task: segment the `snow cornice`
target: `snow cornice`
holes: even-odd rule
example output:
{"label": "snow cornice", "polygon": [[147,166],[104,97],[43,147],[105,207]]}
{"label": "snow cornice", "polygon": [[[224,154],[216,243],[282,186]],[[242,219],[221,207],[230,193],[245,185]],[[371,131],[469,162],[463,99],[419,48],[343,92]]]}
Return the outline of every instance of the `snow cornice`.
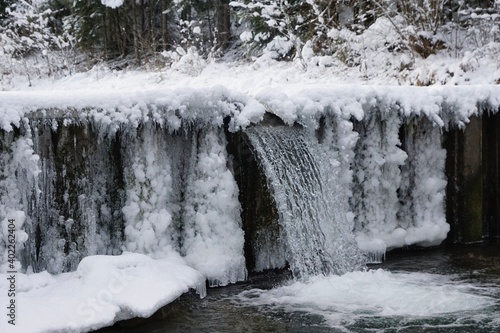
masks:
{"label": "snow cornice", "polygon": [[463,127],[472,115],[480,115],[484,112],[496,113],[500,107],[500,85],[442,86],[416,87],[412,86],[324,85],[287,85],[279,87],[266,87],[250,95],[221,86],[202,88],[185,87],[156,89],[102,90],[18,91],[0,92],[0,111],[1,127],[9,132],[13,126],[19,127],[23,118],[32,119],[64,119],[68,123],[83,121],[90,121],[116,129],[122,126],[137,126],[144,122],[152,121],[173,130],[178,130],[183,123],[220,126],[224,123],[224,118],[230,117],[229,130],[235,131],[261,121],[265,112],[274,113],[288,124],[299,122],[306,125],[324,115],[332,115],[360,120],[375,112],[387,113],[398,112],[402,117],[425,116],[441,127],[454,126]]}

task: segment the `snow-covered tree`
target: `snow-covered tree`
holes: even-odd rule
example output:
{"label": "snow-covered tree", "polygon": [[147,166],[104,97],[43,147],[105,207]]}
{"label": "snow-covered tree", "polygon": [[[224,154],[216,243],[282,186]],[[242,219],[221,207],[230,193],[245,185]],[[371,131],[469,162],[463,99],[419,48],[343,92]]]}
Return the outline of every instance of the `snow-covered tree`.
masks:
{"label": "snow-covered tree", "polygon": [[308,25],[312,23],[310,15],[312,11],[312,6],[308,1],[298,0],[287,1],[257,0],[245,1],[234,1],[229,4],[240,14],[242,22],[247,23],[247,30],[242,33],[240,38],[249,45],[251,49],[260,50],[265,48],[272,53],[273,57],[279,59],[288,59],[293,56],[299,54],[304,40],[307,39]]}
{"label": "snow-covered tree", "polygon": [[329,0],[283,0],[279,1],[265,0],[240,0],[229,3],[240,16],[240,23],[246,25],[247,29],[239,37],[250,46],[250,50],[255,51],[265,50],[274,52],[273,56],[280,59],[301,58],[302,48],[308,41],[316,53],[323,54],[329,54],[332,49],[331,45],[332,41],[327,35],[332,28],[338,28],[344,26],[355,29],[370,21],[370,17],[373,13],[368,1],[361,1],[341,0],[337,1]]}
{"label": "snow-covered tree", "polygon": [[60,70],[69,66],[63,54],[55,62],[53,51],[63,51],[71,49],[73,40],[71,34],[63,31],[58,31],[54,11],[41,5],[36,5],[30,0],[19,0],[8,4],[5,8],[0,27],[0,67],[2,75],[5,79],[17,73],[21,73],[30,76],[36,76],[51,75]]}

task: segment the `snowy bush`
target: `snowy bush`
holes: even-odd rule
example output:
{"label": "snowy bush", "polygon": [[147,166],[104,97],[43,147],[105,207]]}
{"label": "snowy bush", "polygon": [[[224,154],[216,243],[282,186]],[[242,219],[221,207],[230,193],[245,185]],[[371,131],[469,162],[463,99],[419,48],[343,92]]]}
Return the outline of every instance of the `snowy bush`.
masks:
{"label": "snowy bush", "polygon": [[60,74],[71,67],[69,56],[75,40],[66,28],[63,34],[58,34],[52,29],[55,25],[54,12],[50,9],[44,9],[27,1],[22,0],[14,3],[6,9],[7,16],[4,25],[0,26],[0,69],[1,81],[7,86],[15,75],[26,75],[31,86],[31,78]]}
{"label": "snowy bush", "polygon": [[182,73],[195,77],[201,74],[203,70],[207,65],[207,60],[204,59],[196,47],[192,46],[187,49],[187,51],[183,48],[179,46],[175,51],[166,51],[162,52],[163,57],[167,60],[167,63],[170,63],[171,68]]}

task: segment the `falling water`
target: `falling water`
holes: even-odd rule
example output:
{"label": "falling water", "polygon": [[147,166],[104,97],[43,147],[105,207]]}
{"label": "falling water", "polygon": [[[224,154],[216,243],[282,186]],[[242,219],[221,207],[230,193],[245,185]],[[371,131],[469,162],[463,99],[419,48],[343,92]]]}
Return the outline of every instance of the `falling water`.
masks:
{"label": "falling water", "polygon": [[302,128],[281,126],[274,127],[266,126],[248,128],[246,132],[268,179],[268,185],[274,196],[288,252],[287,258],[294,276],[301,277],[330,273],[341,274],[355,269],[362,261],[352,234],[352,225],[347,221],[345,208],[338,199],[341,194],[335,192],[335,170],[330,169],[336,164],[331,164],[316,140],[313,134]]}

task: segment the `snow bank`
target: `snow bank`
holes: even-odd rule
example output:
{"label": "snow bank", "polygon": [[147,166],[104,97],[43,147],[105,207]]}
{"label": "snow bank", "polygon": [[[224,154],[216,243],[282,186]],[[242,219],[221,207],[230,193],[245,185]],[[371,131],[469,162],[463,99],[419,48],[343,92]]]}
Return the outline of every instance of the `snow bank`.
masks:
{"label": "snow bank", "polygon": [[[75,272],[52,276],[45,272],[34,274],[17,274],[17,294],[16,303],[18,304],[16,326],[9,325],[5,319],[0,322],[0,331],[5,332],[84,332],[111,325],[116,321],[136,317],[148,317],[161,307],[171,302],[190,289],[195,289],[201,297],[205,296],[205,278],[197,271],[187,266],[179,256],[173,253],[164,259],[154,260],[147,256],[140,254],[125,253],[119,256],[90,256],[83,259]],[[6,296],[8,287],[6,274],[1,274],[0,285],[0,292]]]}

